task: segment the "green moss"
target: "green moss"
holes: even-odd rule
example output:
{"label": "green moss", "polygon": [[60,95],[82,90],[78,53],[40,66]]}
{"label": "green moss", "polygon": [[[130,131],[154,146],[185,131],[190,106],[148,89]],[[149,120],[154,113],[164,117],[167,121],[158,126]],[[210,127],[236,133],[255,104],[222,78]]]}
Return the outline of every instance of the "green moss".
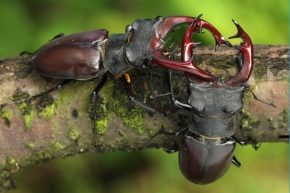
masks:
{"label": "green moss", "polygon": [[[24,121],[25,130],[27,131],[31,128],[33,120],[33,114],[34,116],[33,110],[34,112],[34,107],[33,105],[29,105],[24,102],[20,102],[22,103],[17,103],[16,105],[19,109],[20,110],[23,117]],[[27,93],[16,93],[18,94],[14,94],[10,99],[15,102],[16,101],[21,101],[26,99],[30,97],[29,96]]]}
{"label": "green moss", "polygon": [[[31,96],[27,93],[23,92],[20,92],[13,95],[14,96],[9,97],[13,102],[22,101],[30,97]],[[20,104],[19,102],[18,104]]]}
{"label": "green moss", "polygon": [[[119,88],[121,84],[123,89],[123,84],[120,83],[120,85],[116,84],[116,80],[111,80],[109,79],[99,94],[97,98],[96,105],[97,117],[96,124],[97,134],[103,134],[106,132],[109,122],[108,122],[110,114],[113,113],[115,114],[123,120],[125,125],[130,128],[134,129],[136,131],[140,134],[144,134],[144,119],[145,111],[141,108],[136,105],[133,110],[132,108],[133,104],[129,101],[125,90]],[[87,109],[91,109],[88,111],[92,112],[92,106],[91,95],[89,95],[86,101]],[[91,119],[93,119],[93,116],[91,112]],[[103,116],[97,116],[101,114]],[[93,126],[93,120],[92,122],[92,128]]]}
{"label": "green moss", "polygon": [[279,127],[279,123],[276,121],[270,121],[270,128],[273,129],[278,129]]}
{"label": "green moss", "polygon": [[286,122],[288,122],[289,114],[288,116],[289,112],[288,114],[288,109],[284,109],[282,113],[283,114],[282,118],[283,116],[283,121]]}
{"label": "green moss", "polygon": [[9,128],[11,124],[10,118],[11,120],[12,115],[12,111],[6,108],[4,109],[3,110],[1,116],[4,120],[5,126],[6,124]]}
{"label": "green moss", "polygon": [[123,137],[124,135],[125,137],[124,131],[123,133],[120,129],[118,132],[119,135]]}
{"label": "green moss", "polygon": [[108,127],[108,113],[107,108],[105,103],[101,103],[98,110],[99,112],[101,111],[104,116],[101,117],[97,119],[96,123],[97,133],[100,134],[104,134],[106,130]]}
{"label": "green moss", "polygon": [[2,113],[1,117],[4,118],[10,119],[12,116],[12,112],[10,110],[4,109]]}
{"label": "green moss", "polygon": [[261,124],[261,122],[258,118],[257,116],[250,115],[244,111],[243,110],[243,114],[242,127],[245,128],[252,129],[259,128]]}
{"label": "green moss", "polygon": [[[118,87],[118,84],[114,84],[111,82],[107,88],[107,85],[105,90],[104,88],[104,92],[106,95],[107,104],[109,104],[113,107],[111,107],[113,113],[114,113],[118,116],[124,121],[124,125],[136,131],[137,133],[142,134],[144,133],[144,124],[145,110],[142,108],[138,106],[133,104],[128,100],[128,96],[126,95],[125,91],[118,89],[117,89],[112,86]],[[114,97],[118,99],[116,101]]]}
{"label": "green moss", "polygon": [[11,156],[7,156],[6,161],[6,169],[10,171],[10,170],[17,169],[18,169],[18,167],[17,162],[15,158]]}
{"label": "green moss", "polygon": [[97,133],[100,134],[104,134],[106,130],[108,127],[108,121],[107,117],[103,117],[105,118],[99,119],[96,121],[96,125]]}
{"label": "green moss", "polygon": [[[57,92],[59,92],[59,96],[57,102],[58,103],[64,104],[71,103],[71,101],[75,101],[79,98],[79,94],[78,96],[77,91],[85,84],[81,81],[71,81],[67,87],[69,87],[69,89],[63,88],[65,89],[61,89]],[[85,90],[81,90],[83,91],[92,92],[87,89]]]}
{"label": "green moss", "polygon": [[27,142],[26,144],[28,148],[33,149],[35,146],[35,144],[31,142]]}
{"label": "green moss", "polygon": [[4,170],[5,171],[1,171],[0,176],[0,178],[4,179],[2,178],[7,178],[11,175],[10,174],[9,172]]}
{"label": "green moss", "polygon": [[55,115],[56,106],[55,102],[54,104],[52,104],[48,106],[47,106],[40,112],[38,112],[38,117],[43,118],[44,118],[48,121],[53,117],[51,116]]}
{"label": "green moss", "polygon": [[144,112],[142,112],[143,110],[138,107],[137,107],[134,109],[129,113],[122,117],[123,120],[126,126],[133,129],[139,133],[139,134],[143,134],[144,132],[144,124],[143,126],[144,118]]}
{"label": "green moss", "polygon": [[21,110],[26,108],[27,107],[26,103],[23,102],[21,103],[16,104],[17,107]]}
{"label": "green moss", "polygon": [[53,158],[52,157],[50,150],[41,150],[37,152],[36,152],[32,155],[30,159],[31,161],[31,163],[40,163],[44,161],[47,161]]}
{"label": "green moss", "polygon": [[25,130],[28,131],[31,129],[33,120],[33,116],[34,114],[32,110],[30,113],[31,114],[25,115],[23,116],[24,120],[24,122]]}
{"label": "green moss", "polygon": [[255,66],[254,70],[253,71],[253,75],[257,84],[263,82],[267,80],[267,67],[264,65],[258,65],[260,66]]}
{"label": "green moss", "polygon": [[16,164],[16,160],[12,157],[8,156],[6,159],[6,163],[9,165],[15,165]]}
{"label": "green moss", "polygon": [[76,128],[77,127],[73,127],[69,129],[69,138],[73,140],[75,140],[79,139],[81,135],[81,131]]}
{"label": "green moss", "polygon": [[32,155],[30,158],[30,162],[33,163],[40,163],[51,160],[54,157],[59,157],[64,154],[63,153],[62,150],[65,149],[65,145],[59,142],[54,142],[52,145],[47,148],[34,153]]}
{"label": "green moss", "polygon": [[59,142],[55,142],[52,146],[51,149],[54,153],[56,150],[56,152],[60,150],[63,150],[65,146],[63,145]]}
{"label": "green moss", "polygon": [[150,137],[154,136],[156,134],[156,130],[154,130],[150,129],[148,133]]}
{"label": "green moss", "polygon": [[285,109],[280,113],[279,114],[274,120],[272,117],[268,119],[269,123],[271,129],[278,129],[282,127],[283,128],[284,126],[285,128],[288,123],[288,109]]}

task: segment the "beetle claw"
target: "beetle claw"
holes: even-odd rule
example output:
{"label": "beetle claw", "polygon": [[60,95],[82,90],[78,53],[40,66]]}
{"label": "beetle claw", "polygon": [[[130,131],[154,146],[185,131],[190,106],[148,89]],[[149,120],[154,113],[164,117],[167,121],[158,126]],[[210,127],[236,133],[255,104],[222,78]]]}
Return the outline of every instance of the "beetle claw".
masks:
{"label": "beetle claw", "polygon": [[242,28],[239,23],[234,20],[232,20],[235,25],[236,26],[238,31],[236,35],[230,36],[229,39],[241,38],[243,40],[243,44],[247,43],[246,42],[245,37],[245,32]]}
{"label": "beetle claw", "polygon": [[242,53],[243,61],[242,67],[240,71],[233,77],[226,81],[226,84],[229,86],[240,86],[245,84],[249,78],[252,72],[253,66],[253,46],[250,38],[248,35],[242,28],[235,20],[232,20],[235,25],[237,28],[237,34],[236,34],[228,38],[231,39],[236,38],[240,38],[242,39],[242,43],[238,46],[234,46],[234,47]]}
{"label": "beetle claw", "polygon": [[203,42],[193,42],[193,48],[194,48],[202,43]]}

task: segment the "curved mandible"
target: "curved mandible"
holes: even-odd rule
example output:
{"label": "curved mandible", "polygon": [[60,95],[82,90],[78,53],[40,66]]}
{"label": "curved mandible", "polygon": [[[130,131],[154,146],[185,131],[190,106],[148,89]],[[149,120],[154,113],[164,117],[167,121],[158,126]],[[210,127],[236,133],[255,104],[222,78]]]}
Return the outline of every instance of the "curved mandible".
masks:
{"label": "curved mandible", "polygon": [[[193,56],[192,52],[195,47],[201,43],[199,42],[192,42],[191,38],[195,32],[201,33],[203,28],[207,29],[213,36],[215,40],[216,45],[215,46],[215,52],[221,44],[224,44],[229,46],[232,47],[232,46],[221,34],[215,27],[208,22],[204,20],[198,19],[202,16],[200,14],[192,23],[188,28],[185,33],[183,39],[183,41],[181,51],[182,61],[186,61],[190,60]],[[200,82],[211,81],[212,79],[213,78],[205,79],[199,75],[202,74],[207,73],[199,68],[192,61],[191,65],[194,66],[199,69],[199,73],[191,73],[185,72],[186,75],[190,81],[196,80]],[[212,77],[214,76],[208,75]]]}
{"label": "curved mandible", "polygon": [[188,48],[193,48],[197,45],[201,43],[200,42],[196,43],[192,42],[191,39],[195,31],[196,32],[201,33],[203,28],[207,29],[213,36],[215,40],[215,51],[217,51],[218,47],[222,44],[228,45],[228,46],[232,47],[231,43],[226,40],[221,34],[213,25],[208,22],[204,20],[198,19],[203,15],[199,15],[192,23],[188,28],[184,35],[183,40],[183,44],[182,51],[184,51],[182,56],[184,56],[183,60],[185,61],[189,59],[191,56],[191,50]]}
{"label": "curved mandible", "polygon": [[[152,49],[150,61],[158,65],[171,69],[185,72],[193,74],[200,78],[202,80],[210,81],[216,79],[216,78],[210,75],[199,68],[193,63],[193,57],[192,57],[187,61],[175,61],[168,58],[163,54],[163,46],[165,45],[161,45],[163,38],[176,26],[182,24],[192,24],[196,19],[199,20],[199,17],[195,18],[194,17],[178,16],[171,16],[173,17],[168,17],[161,21],[155,27],[155,36],[153,42],[152,40],[151,49],[151,51]],[[203,22],[207,23],[206,21]]]}
{"label": "curved mandible", "polygon": [[155,27],[155,37],[154,37],[151,45],[151,49],[154,49],[165,46],[161,44],[165,43],[164,42],[163,40],[167,34],[169,34],[176,26],[184,24],[190,24],[196,19],[195,17],[181,16],[173,16],[167,17],[163,19],[159,16],[155,19],[159,20],[154,27]]}
{"label": "curved mandible", "polygon": [[245,84],[248,80],[252,72],[254,63],[253,57],[254,57],[253,51],[253,47],[252,42],[249,36],[235,20],[232,20],[235,25],[236,26],[238,31],[236,35],[229,37],[230,39],[235,38],[241,38],[243,41],[240,46],[234,46],[235,48],[239,50],[242,55],[241,61],[242,63],[242,67],[238,73],[233,77],[232,77],[226,81],[225,82],[226,85],[236,87],[240,86],[244,86]]}

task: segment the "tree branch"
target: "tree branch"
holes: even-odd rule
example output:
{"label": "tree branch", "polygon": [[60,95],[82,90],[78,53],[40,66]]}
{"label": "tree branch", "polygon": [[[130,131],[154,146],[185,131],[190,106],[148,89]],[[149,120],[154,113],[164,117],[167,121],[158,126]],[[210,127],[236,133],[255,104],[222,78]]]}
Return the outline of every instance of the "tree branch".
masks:
{"label": "tree branch", "polygon": [[[166,69],[155,66],[151,69],[133,69],[129,72],[131,76],[133,88],[137,98],[155,107],[164,109],[170,114],[167,118],[159,114],[153,115],[129,102],[122,79],[118,79],[109,74],[109,80],[99,94],[97,105],[98,148],[93,147],[93,129],[90,97],[94,88],[101,78],[89,81],[72,81],[62,89],[45,96],[38,100],[4,107],[1,111],[0,128],[0,186],[5,189],[14,185],[9,178],[11,172],[16,172],[19,168],[32,164],[39,163],[56,158],[91,152],[105,152],[119,150],[134,151],[143,145],[156,133],[162,128],[168,131],[174,131],[187,126],[189,112],[173,106],[169,95],[161,96],[150,99],[150,95],[155,96],[169,92]],[[289,51],[287,46],[277,46],[255,45],[255,65],[253,73],[248,83],[251,89],[258,98],[265,101],[274,102],[277,108],[266,105],[254,99],[250,92],[246,92],[244,99],[244,108],[238,115],[236,123],[236,133],[238,137],[249,143],[256,144],[260,142],[289,142],[284,136],[288,135],[288,67]],[[18,99],[27,97],[28,93],[32,96],[53,87],[62,81],[39,76],[29,64],[29,57],[18,56],[4,59],[0,59],[0,82],[1,86],[0,103],[11,102],[11,97]],[[231,74],[235,73],[237,51],[223,46],[215,53],[212,46],[195,48],[196,62],[204,67],[211,65],[208,70],[213,73],[221,74],[227,71]],[[188,98],[187,89],[188,82],[182,72],[173,72],[173,82],[178,100],[186,102]],[[159,135],[148,144],[147,148],[153,147],[157,148],[162,147],[171,148],[178,139],[172,136]]]}

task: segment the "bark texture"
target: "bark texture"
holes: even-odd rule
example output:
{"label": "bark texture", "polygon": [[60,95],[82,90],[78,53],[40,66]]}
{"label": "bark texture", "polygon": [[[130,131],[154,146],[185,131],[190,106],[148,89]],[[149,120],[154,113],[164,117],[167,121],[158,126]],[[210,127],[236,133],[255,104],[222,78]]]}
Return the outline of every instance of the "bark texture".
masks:
{"label": "bark texture", "polygon": [[[98,147],[93,147],[93,133],[91,93],[101,78],[88,81],[72,81],[60,90],[30,102],[7,106],[1,109],[0,128],[0,189],[4,190],[13,187],[13,183],[10,179],[10,174],[27,165],[48,161],[52,159],[90,152],[103,152],[119,150],[130,151],[135,151],[144,144],[156,133],[161,129],[168,131],[175,131],[186,126],[189,112],[173,106],[169,95],[161,95],[169,92],[167,70],[153,65],[152,69],[133,69],[129,71],[136,96],[139,100],[156,107],[167,111],[168,117],[158,114],[149,113],[129,101],[124,87],[122,78],[114,77],[108,73],[110,79],[99,94],[97,101],[97,109]],[[288,84],[288,72],[289,50],[287,46],[277,46],[255,45],[255,65],[253,73],[248,83],[249,87],[259,99],[274,103],[277,108],[266,105],[254,99],[250,92],[246,92],[244,98],[244,107],[237,115],[236,127],[235,129],[237,136],[248,144],[256,145],[260,142],[288,142]],[[0,81],[1,87],[0,104],[22,99],[43,92],[63,81],[39,76],[32,68],[29,63],[30,57],[19,56],[4,59],[0,59]],[[195,62],[214,74],[228,73],[235,74],[237,63],[237,50],[221,46],[216,53],[211,45],[195,49]],[[178,100],[186,102],[189,96],[187,88],[188,82],[182,72],[173,72],[173,84],[176,91],[175,95]],[[145,148],[157,148],[161,147],[172,148],[180,138],[161,134],[149,143]]]}

